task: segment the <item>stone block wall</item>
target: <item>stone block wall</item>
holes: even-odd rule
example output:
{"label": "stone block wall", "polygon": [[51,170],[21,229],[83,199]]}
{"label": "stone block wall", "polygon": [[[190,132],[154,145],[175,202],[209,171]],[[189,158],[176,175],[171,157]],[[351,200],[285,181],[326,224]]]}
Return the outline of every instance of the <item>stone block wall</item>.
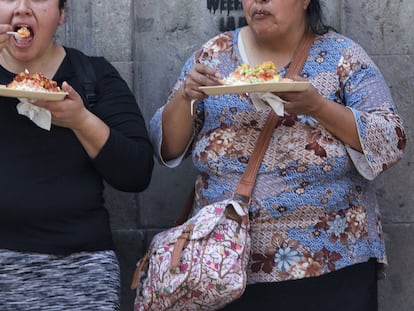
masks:
{"label": "stone block wall", "polygon": [[[56,40],[66,45],[76,47],[89,54],[102,55],[112,62],[126,80],[136,96],[140,107],[148,121],[155,110],[164,103],[186,58],[210,37],[229,27],[240,26],[243,22],[240,1],[216,1],[142,0],[138,1],[128,0],[111,1],[107,0],[68,0],[65,25],[59,30]],[[353,1],[349,0],[322,1],[328,24],[360,43],[371,55],[383,73],[389,85],[400,113],[404,117],[408,138],[408,145],[403,160],[376,180],[375,184],[381,208],[390,264],[387,278],[379,283],[380,311],[414,311],[414,268],[412,264],[414,236],[414,156],[413,137],[414,67],[413,63],[414,43],[414,27],[411,20],[414,15],[414,2],[410,0],[389,1],[382,0]],[[195,173],[188,160],[179,168],[169,169],[156,165],[151,185],[145,192],[138,194],[123,193],[107,187],[105,195],[106,203],[111,215],[112,225],[122,272],[122,310],[132,310],[134,294],[129,287],[136,259],[143,255],[148,242],[155,232],[172,225],[192,185]]]}

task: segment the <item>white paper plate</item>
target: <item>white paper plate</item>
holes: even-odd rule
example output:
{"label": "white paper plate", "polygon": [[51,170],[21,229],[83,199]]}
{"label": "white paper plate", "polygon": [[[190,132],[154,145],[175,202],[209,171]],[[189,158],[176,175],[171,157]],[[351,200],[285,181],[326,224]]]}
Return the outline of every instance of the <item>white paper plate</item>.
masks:
{"label": "white paper plate", "polygon": [[264,92],[297,92],[306,90],[312,83],[308,81],[297,81],[295,82],[271,82],[248,84],[232,85],[228,85],[208,86],[198,88],[208,95],[231,94],[253,93]]}
{"label": "white paper plate", "polygon": [[56,101],[64,99],[67,94],[66,92],[50,92],[34,91],[18,90],[10,88],[8,88],[4,85],[0,85],[0,96],[8,97],[21,98],[35,99],[52,101]]}

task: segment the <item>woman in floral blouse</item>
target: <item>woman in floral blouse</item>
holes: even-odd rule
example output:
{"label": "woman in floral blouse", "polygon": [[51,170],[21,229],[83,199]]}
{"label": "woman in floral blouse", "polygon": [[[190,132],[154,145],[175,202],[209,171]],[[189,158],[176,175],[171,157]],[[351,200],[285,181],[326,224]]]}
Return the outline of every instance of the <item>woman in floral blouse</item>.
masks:
{"label": "woman in floral blouse", "polygon": [[[244,62],[255,66],[267,61],[275,62],[281,76],[285,74],[303,34],[309,29],[315,34],[314,41],[299,78],[309,80],[313,85],[304,92],[275,93],[287,101],[259,171],[250,209],[252,250],[248,273],[248,286],[242,298],[228,306],[228,310],[248,310],[253,307],[259,310],[331,310],[362,311],[377,310],[377,267],[387,264],[378,206],[370,181],[401,159],[406,140],[403,127],[385,80],[376,66],[360,45],[322,24],[320,2],[312,0],[243,0],[242,4],[248,26],[218,35],[207,42],[187,60],[165,106],[157,110],[150,123],[150,133],[160,161],[167,166],[176,167],[190,152],[194,164],[200,173],[196,181],[195,212],[204,205],[232,196],[271,108],[258,111],[252,104],[250,94],[230,94],[207,96],[197,87],[217,85],[219,79],[227,76]],[[196,104],[193,117],[190,103],[195,100]]]}

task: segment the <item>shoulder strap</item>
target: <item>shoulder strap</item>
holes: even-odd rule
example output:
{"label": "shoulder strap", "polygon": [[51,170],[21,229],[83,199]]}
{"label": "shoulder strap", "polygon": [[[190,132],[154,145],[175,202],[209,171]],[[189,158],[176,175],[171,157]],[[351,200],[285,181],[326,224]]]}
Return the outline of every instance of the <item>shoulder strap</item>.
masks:
{"label": "shoulder strap", "polygon": [[309,31],[306,31],[293,57],[293,59],[290,65],[286,74],[286,78],[291,78],[296,75],[300,73],[307,58],[311,47],[314,41],[314,36],[313,32]]}
{"label": "shoulder strap", "polygon": [[[249,200],[253,191],[255,180],[266,150],[277,124],[279,118],[272,109],[261,133],[251,156],[245,171],[237,187],[235,194]],[[314,35],[310,32],[306,32],[303,37],[290,65],[286,77],[292,77],[297,74],[299,74],[307,58],[311,46],[314,40]]]}
{"label": "shoulder strap", "polygon": [[84,94],[81,95],[87,108],[91,110],[96,102],[97,98],[95,89],[96,85],[96,74],[93,66],[88,56],[76,49],[71,48],[67,48],[68,56],[73,66],[79,80],[83,88]]}

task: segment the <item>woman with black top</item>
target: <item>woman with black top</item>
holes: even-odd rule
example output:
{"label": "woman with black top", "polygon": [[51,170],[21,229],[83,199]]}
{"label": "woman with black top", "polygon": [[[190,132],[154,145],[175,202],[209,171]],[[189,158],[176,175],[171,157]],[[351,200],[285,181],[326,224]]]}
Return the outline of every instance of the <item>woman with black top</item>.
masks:
{"label": "woman with black top", "polygon": [[[132,93],[115,68],[102,57],[88,57],[96,73],[96,102],[91,110],[87,109],[82,99],[83,94],[82,81],[75,69],[76,55],[69,57],[73,50],[54,43],[53,38],[58,27],[64,20],[65,0],[51,0],[33,1],[19,0],[15,1],[0,1],[0,84],[7,84],[19,73],[27,70],[31,73],[39,72],[56,81],[68,95],[61,101],[38,101],[33,104],[51,111],[52,125],[50,131],[41,128],[24,115],[18,114],[16,106],[19,102],[17,98],[0,97],[0,306],[0,310],[118,310],[120,285],[119,276],[119,267],[112,240],[108,214],[104,206],[103,190],[105,181],[118,190],[130,192],[143,191],[149,184],[153,166],[153,155],[144,120]],[[30,36],[22,39],[5,32],[19,30],[23,25],[30,30]]]}

